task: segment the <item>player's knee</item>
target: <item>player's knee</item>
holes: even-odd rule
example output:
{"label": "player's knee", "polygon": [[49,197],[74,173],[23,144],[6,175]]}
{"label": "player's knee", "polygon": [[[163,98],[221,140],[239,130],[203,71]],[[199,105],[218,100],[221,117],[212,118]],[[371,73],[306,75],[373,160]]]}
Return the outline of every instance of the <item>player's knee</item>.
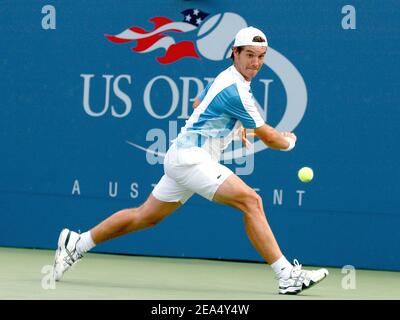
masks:
{"label": "player's knee", "polygon": [[243,194],[240,198],[240,199],[242,210],[245,214],[251,214],[249,215],[257,214],[262,211],[262,200],[260,196],[253,190],[249,190],[244,193]]}
{"label": "player's knee", "polygon": [[140,220],[139,212],[138,208],[129,208],[122,211],[126,216],[129,220],[129,228],[130,228],[139,224]]}
{"label": "player's knee", "polygon": [[143,207],[139,207],[137,210],[136,214],[135,219],[140,226],[141,224],[141,227],[148,228],[156,226],[159,223],[163,220],[163,218],[151,212],[149,212]]}

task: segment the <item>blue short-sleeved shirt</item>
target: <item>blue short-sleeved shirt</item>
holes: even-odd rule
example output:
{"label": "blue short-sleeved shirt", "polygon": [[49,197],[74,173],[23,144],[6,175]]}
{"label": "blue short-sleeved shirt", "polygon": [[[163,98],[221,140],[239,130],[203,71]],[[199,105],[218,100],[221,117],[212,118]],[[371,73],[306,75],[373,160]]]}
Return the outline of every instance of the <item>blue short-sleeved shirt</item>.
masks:
{"label": "blue short-sleeved shirt", "polygon": [[202,101],[187,121],[175,141],[179,147],[187,148],[196,146],[205,149],[211,154],[212,158],[219,158],[221,153],[229,144],[233,139],[235,130],[241,125],[245,128],[256,128],[261,126],[265,123],[258,110],[251,92],[250,86],[250,82],[245,80],[243,76],[238,72],[233,65],[219,74],[214,81],[208,84],[198,98]]}

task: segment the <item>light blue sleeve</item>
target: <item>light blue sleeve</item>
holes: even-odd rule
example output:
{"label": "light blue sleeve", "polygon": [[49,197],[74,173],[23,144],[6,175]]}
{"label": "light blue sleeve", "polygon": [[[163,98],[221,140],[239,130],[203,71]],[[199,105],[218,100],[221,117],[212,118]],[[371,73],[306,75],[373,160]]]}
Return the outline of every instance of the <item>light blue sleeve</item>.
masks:
{"label": "light blue sleeve", "polygon": [[242,124],[244,128],[253,129],[262,126],[265,122],[262,118],[257,109],[254,102],[249,94],[241,97],[235,85],[233,85],[223,90],[227,92],[228,100],[228,105],[225,111],[233,118],[239,120]]}
{"label": "light blue sleeve", "polygon": [[237,97],[231,97],[230,102],[230,107],[228,110],[229,114],[233,117],[239,120],[242,124],[244,128],[253,129],[251,128],[256,128],[257,126],[256,122],[254,120],[245,109],[239,96],[235,96]]}
{"label": "light blue sleeve", "polygon": [[202,101],[208,92],[209,88],[210,88],[214,81],[214,80],[209,83],[208,84],[203,90],[198,97],[199,100]]}

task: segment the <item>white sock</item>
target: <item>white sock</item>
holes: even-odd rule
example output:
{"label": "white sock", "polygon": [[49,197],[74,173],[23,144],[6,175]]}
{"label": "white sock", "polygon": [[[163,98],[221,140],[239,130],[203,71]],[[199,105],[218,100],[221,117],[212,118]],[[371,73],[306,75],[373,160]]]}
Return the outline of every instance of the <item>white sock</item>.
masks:
{"label": "white sock", "polygon": [[79,254],[81,254],[85,253],[94,247],[95,247],[95,244],[91,236],[90,231],[88,231],[80,235],[80,239],[77,243],[76,245],[76,249]]}
{"label": "white sock", "polygon": [[278,278],[285,278],[283,279],[289,278],[290,274],[291,271],[293,267],[291,263],[284,257],[286,256],[282,256],[272,264],[271,265],[272,268],[276,274]]}

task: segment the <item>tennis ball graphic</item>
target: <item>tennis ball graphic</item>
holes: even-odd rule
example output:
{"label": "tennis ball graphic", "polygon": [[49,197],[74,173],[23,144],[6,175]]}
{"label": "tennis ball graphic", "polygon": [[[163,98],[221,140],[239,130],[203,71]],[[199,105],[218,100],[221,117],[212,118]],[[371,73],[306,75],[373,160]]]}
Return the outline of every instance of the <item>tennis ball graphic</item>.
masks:
{"label": "tennis ball graphic", "polygon": [[200,28],[198,34],[198,39],[196,42],[198,51],[206,58],[215,61],[223,60],[230,57],[231,49],[235,36],[240,29],[247,27],[246,21],[240,16],[234,13],[228,12],[221,14],[216,14],[205,21]]}

